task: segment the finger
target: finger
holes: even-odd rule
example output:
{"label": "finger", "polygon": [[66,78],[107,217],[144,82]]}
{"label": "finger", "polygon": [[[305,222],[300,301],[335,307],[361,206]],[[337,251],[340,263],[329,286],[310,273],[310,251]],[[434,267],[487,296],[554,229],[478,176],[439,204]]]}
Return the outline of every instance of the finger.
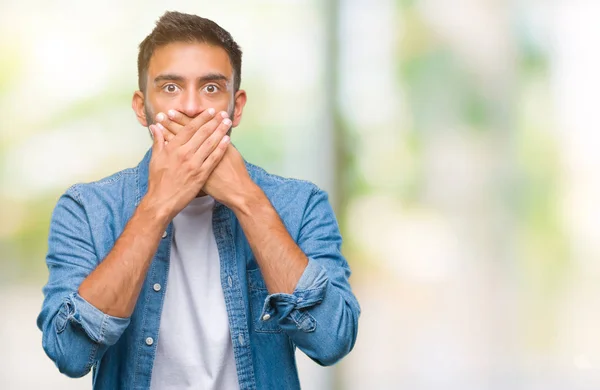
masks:
{"label": "finger", "polygon": [[203,161],[202,166],[203,173],[205,174],[205,178],[208,178],[212,172],[222,159],[225,154],[230,143],[230,137],[226,134],[220,141],[209,156]]}
{"label": "finger", "polygon": [[152,152],[154,154],[160,152],[164,147],[165,140],[164,139],[162,132],[158,127],[154,125],[150,125],[149,127],[151,132],[152,132],[153,137],[153,141]]}
{"label": "finger", "polygon": [[187,144],[192,150],[196,150],[195,154],[200,161],[200,162],[207,158],[227,133],[232,124],[230,118],[226,118],[221,121],[213,132],[208,137],[204,137],[201,131],[197,132]]}
{"label": "finger", "polygon": [[173,138],[172,142],[179,146],[183,145],[188,142],[197,131],[203,126],[213,119],[215,112],[214,108],[210,108],[205,110],[200,114],[193,119]]}
{"label": "finger", "polygon": [[157,123],[156,124],[163,132],[164,137],[166,141],[170,141],[182,130],[184,126],[176,122],[171,121],[165,113],[159,112],[155,118]]}
{"label": "finger", "polygon": [[[202,126],[199,130],[194,133],[186,145],[187,150],[194,154],[200,147],[218,128],[221,123],[226,119],[228,119],[228,115],[225,111],[221,111],[221,112],[214,116],[214,118]],[[215,146],[218,140],[214,142]],[[221,140],[222,136],[217,139]]]}
{"label": "finger", "polygon": [[176,110],[172,109],[171,109],[167,111],[167,115],[170,120],[179,124],[183,126],[187,125],[193,118],[186,115]]}
{"label": "finger", "polygon": [[163,134],[163,137],[167,143],[173,139],[176,135],[176,134],[165,128],[162,124],[158,123],[156,123],[155,126],[159,129],[160,129]]}

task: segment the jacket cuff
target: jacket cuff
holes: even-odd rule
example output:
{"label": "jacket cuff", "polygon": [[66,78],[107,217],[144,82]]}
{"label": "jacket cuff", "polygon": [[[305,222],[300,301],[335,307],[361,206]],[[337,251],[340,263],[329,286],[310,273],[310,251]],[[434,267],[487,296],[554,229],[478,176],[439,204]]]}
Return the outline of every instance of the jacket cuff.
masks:
{"label": "jacket cuff", "polygon": [[265,301],[261,315],[262,319],[269,319],[277,314],[281,320],[289,316],[295,322],[298,329],[308,332],[314,331],[316,324],[315,319],[305,310],[322,302],[325,297],[328,281],[327,273],[324,267],[313,260],[309,258],[309,262],[297,284],[296,288],[292,294],[278,293],[268,295]]}
{"label": "jacket cuff", "polygon": [[91,340],[99,344],[110,346],[116,343],[130,322],[130,318],[124,318],[114,317],[106,314],[101,311],[81,297],[78,293],[74,292],[69,295],[65,300],[58,313],[56,322],[57,332],[60,333],[65,330],[68,320],[76,324],[82,328]]}

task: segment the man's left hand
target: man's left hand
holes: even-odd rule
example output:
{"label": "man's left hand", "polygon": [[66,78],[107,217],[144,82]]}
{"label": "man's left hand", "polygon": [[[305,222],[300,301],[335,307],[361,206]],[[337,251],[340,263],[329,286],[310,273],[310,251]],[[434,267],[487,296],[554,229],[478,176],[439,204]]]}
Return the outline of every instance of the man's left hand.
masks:
{"label": "man's left hand", "polygon": [[[257,189],[256,185],[251,179],[246,169],[244,161],[238,150],[230,143],[222,159],[213,171],[206,182],[203,191],[228,207],[233,209],[242,207],[245,197]],[[174,110],[170,110],[167,114],[158,114],[156,119],[163,129],[163,133],[166,134],[165,139],[171,139],[175,135],[188,123],[193,119],[180,112]]]}

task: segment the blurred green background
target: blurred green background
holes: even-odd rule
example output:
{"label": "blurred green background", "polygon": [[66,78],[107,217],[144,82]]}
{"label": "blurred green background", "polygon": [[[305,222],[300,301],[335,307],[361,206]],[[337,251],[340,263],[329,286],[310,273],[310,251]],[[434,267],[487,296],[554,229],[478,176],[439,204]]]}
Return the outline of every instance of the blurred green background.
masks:
{"label": "blurred green background", "polygon": [[0,309],[0,388],[5,389],[91,389],[91,376],[76,380],[61,376],[41,349],[41,334],[35,326],[47,273],[44,261],[50,214],[58,198],[72,183],[92,181],[138,163],[151,143],[147,130],[139,126],[129,105],[136,85],[137,46],[167,9],[193,13],[213,19],[231,33],[244,51],[242,84],[249,97],[242,123],[231,138],[246,159],[274,173],[313,181],[329,192],[345,238],[344,251],[353,269],[352,283],[363,309],[355,350],[337,366],[322,369],[298,354],[301,379],[304,389],[580,389],[600,387],[600,261],[600,180],[599,126],[600,49],[593,39],[600,35],[600,1],[393,0],[303,1],[119,1],[93,2],[24,0],[0,2]]}

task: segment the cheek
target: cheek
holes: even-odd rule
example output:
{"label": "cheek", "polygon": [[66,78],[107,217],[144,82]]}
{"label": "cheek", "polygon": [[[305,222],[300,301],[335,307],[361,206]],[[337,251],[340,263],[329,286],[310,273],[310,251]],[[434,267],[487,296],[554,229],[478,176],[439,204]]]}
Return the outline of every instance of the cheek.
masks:
{"label": "cheek", "polygon": [[211,102],[215,104],[219,104],[225,106],[228,104],[229,99],[228,95],[224,94],[216,94],[214,95],[204,95],[203,94],[202,99],[208,102]]}
{"label": "cheek", "polygon": [[146,119],[147,125],[149,126],[154,123],[155,112],[151,104],[146,101],[145,100],[144,107],[144,112]]}
{"label": "cheek", "polygon": [[232,107],[233,107],[235,102],[232,96],[227,95],[229,94],[221,94],[217,96],[206,97],[206,102],[216,109],[221,111],[225,111],[231,114]]}
{"label": "cheek", "polygon": [[177,104],[183,99],[181,95],[157,94],[155,98],[151,100],[152,107],[154,108],[156,112],[159,112],[172,107],[172,106]]}
{"label": "cheek", "polygon": [[182,105],[182,100],[180,96],[169,96],[157,95],[149,103],[148,107],[153,115],[153,117],[160,112],[166,113],[169,109],[173,109],[181,111]]}
{"label": "cheek", "polygon": [[235,101],[234,99],[230,99],[227,109],[227,112],[230,118],[233,118],[234,114],[235,106]]}

